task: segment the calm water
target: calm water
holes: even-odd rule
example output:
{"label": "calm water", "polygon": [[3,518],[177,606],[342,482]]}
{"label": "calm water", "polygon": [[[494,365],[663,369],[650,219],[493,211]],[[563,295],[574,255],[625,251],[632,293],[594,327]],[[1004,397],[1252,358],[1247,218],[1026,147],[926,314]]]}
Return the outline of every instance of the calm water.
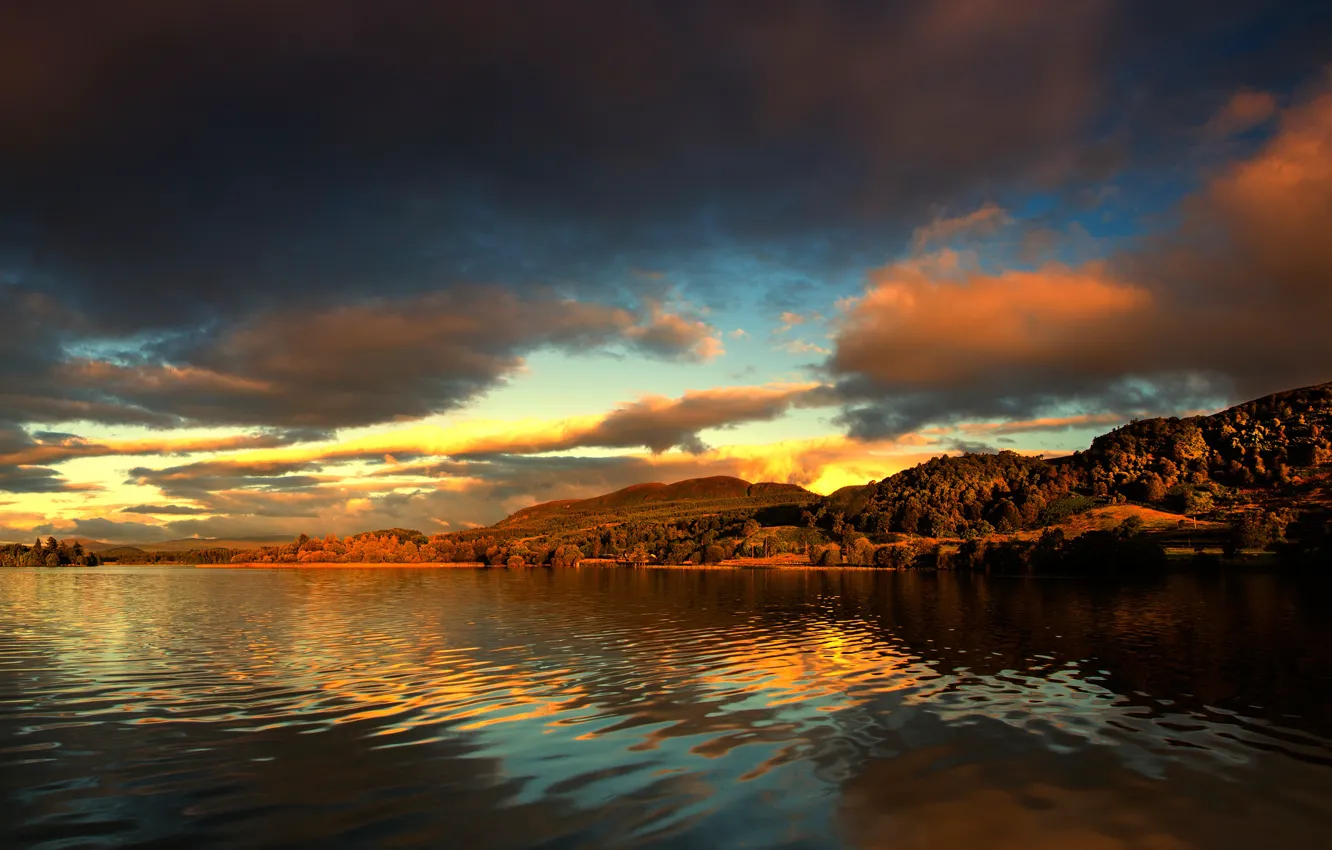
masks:
{"label": "calm water", "polygon": [[994,579],[911,573],[619,570],[196,570],[183,567],[0,571],[0,846],[13,847],[179,846],[589,848],[608,846],[974,848],[1324,848],[1332,845],[1332,629],[1327,591],[1268,577],[1174,578],[1129,587],[1089,581]]}

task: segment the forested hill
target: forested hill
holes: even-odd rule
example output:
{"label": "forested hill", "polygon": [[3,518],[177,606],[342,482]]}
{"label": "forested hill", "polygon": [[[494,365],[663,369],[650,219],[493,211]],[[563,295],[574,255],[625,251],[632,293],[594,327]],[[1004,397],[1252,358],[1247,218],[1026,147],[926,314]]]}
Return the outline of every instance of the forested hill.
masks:
{"label": "forested hill", "polygon": [[822,501],[818,520],[836,533],[843,524],[868,534],[904,533],[938,537],[958,537],[1041,527],[1101,502],[1130,500],[1185,514],[1236,513],[1259,505],[1266,511],[1319,507],[1328,497],[1328,467],[1332,460],[1332,387],[1329,383],[1271,395],[1204,417],[1141,419],[1095,439],[1088,450],[1051,462],[1010,452],[938,458],[865,487],[845,488]]}
{"label": "forested hill", "polygon": [[1076,454],[1069,460],[1097,496],[1117,492],[1146,501],[1160,501],[1166,491],[1177,483],[1202,484],[1210,481],[1235,487],[1279,487],[1288,483],[1297,471],[1320,467],[1332,462],[1332,382],[1280,393],[1238,405],[1209,416],[1140,420],[1096,438],[1088,450]]}
{"label": "forested hill", "polygon": [[955,537],[1013,531],[1043,525],[1074,511],[1091,507],[1092,501],[1076,494],[1077,478],[1068,467],[1060,467],[1037,458],[1006,451],[995,454],[970,454],[939,457],[873,484],[840,490],[823,502],[816,517],[839,535],[844,522],[869,535],[883,535],[891,533],[916,534],[931,537]]}

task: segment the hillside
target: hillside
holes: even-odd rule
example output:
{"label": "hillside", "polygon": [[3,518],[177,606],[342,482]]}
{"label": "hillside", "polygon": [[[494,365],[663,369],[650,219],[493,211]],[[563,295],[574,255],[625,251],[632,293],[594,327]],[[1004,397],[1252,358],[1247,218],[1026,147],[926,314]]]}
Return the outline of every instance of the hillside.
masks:
{"label": "hillside", "polygon": [[1236,525],[1265,525],[1256,538],[1280,539],[1296,515],[1323,515],[1332,505],[1332,383],[1269,395],[1207,416],[1138,420],[1094,439],[1089,449],[1051,461],[1008,453],[941,457],[866,486],[843,488],[820,502],[817,519],[836,536],[847,527],[874,537],[895,533],[936,538],[982,536],[1048,527],[1096,506],[1134,502],[1179,519],[1186,516]]}
{"label": "hillside", "polygon": [[768,483],[753,483],[729,476],[715,476],[681,481],[669,484],[655,482],[635,485],[603,495],[580,500],[565,500],[543,503],[520,510],[490,527],[465,534],[479,536],[492,535],[530,537],[540,537],[636,521],[658,520],[673,521],[721,513],[738,511],[753,514],[761,510],[808,504],[818,499],[817,495],[795,485]]}
{"label": "hillside", "polygon": [[[1105,570],[1162,565],[1164,548],[1228,553],[1276,552],[1290,564],[1320,565],[1332,544],[1332,383],[1267,396],[1208,416],[1138,420],[1094,439],[1089,449],[1050,461],[1010,452],[939,457],[869,485],[846,487],[822,498],[793,484],[753,483],[725,476],[640,484],[588,499],[555,501],[524,508],[490,527],[428,536],[414,529],[390,528],[341,538],[301,538],[284,542],[193,539],[110,549],[106,559],[185,563],[270,562],[416,563],[449,562],[496,565],[573,564],[582,558],[613,559],[635,563],[718,563],[737,558],[755,562],[909,566],[930,565],[1018,572]],[[0,553],[0,562],[24,564],[50,556],[18,544]],[[78,557],[64,550],[55,554],[63,561]]]}
{"label": "hillside", "polygon": [[833,534],[841,534],[840,521],[850,521],[858,531],[874,535],[894,533],[920,535],[934,538],[1010,532],[1051,520],[1049,507],[1070,496],[1076,483],[1071,476],[1043,460],[1007,451],[991,455],[968,454],[955,457],[942,456],[855,491],[847,487],[830,497],[821,509],[821,517],[830,515]]}
{"label": "hillside", "polygon": [[580,500],[561,500],[538,504],[521,510],[500,521],[496,526],[521,525],[544,521],[557,516],[625,510],[653,503],[742,498],[747,496],[752,485],[742,479],[725,476],[715,476],[706,478],[690,479],[670,484],[654,482],[633,485],[611,493]]}
{"label": "hillside", "polygon": [[60,542],[68,546],[72,546],[77,542],[87,552],[100,553],[116,545],[107,542],[84,537],[61,538]]}
{"label": "hillside", "polygon": [[1082,472],[1086,484],[1100,495],[1116,491],[1148,501],[1161,501],[1161,491],[1178,483],[1201,484],[1210,481],[1234,487],[1273,487],[1289,483],[1295,470],[1316,468],[1332,462],[1332,382],[1270,395],[1207,416],[1139,420],[1096,438],[1088,450],[1074,454],[1068,463]]}
{"label": "hillside", "polygon": [[[1066,537],[1072,537],[1092,531],[1112,531],[1122,526],[1126,520],[1136,521],[1142,530],[1150,532],[1175,532],[1179,530],[1180,515],[1135,504],[1119,504],[1092,508],[1087,511],[1067,516],[1054,523],[1051,527],[1060,529]],[[1223,528],[1222,524],[1205,521],[1191,520],[1184,526],[1189,532],[1202,531],[1211,532]],[[1033,535],[1039,532],[1026,532],[1026,535]]]}

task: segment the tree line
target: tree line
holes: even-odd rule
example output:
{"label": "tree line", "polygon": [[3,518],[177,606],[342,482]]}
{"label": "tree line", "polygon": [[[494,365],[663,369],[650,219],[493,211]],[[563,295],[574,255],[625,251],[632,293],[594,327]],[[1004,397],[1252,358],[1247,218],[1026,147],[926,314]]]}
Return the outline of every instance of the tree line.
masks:
{"label": "tree line", "polygon": [[94,553],[85,551],[81,543],[76,541],[69,543],[58,541],[52,536],[44,542],[38,538],[32,546],[20,544],[11,544],[0,546],[0,567],[51,567],[74,566],[96,566],[100,564],[100,558]]}
{"label": "tree line", "polygon": [[[1259,549],[1308,560],[1325,551],[1329,534],[1328,495],[1326,465],[1332,461],[1332,384],[1270,396],[1211,416],[1136,421],[1095,439],[1087,450],[1053,462],[1008,452],[940,457],[885,479],[816,500],[804,490],[772,490],[741,498],[710,498],[572,511],[537,512],[487,528],[427,536],[414,529],[393,528],[344,537],[300,537],[289,543],[244,550],[204,549],[173,553],[107,552],[105,558],[157,563],[462,563],[501,566],[573,565],[584,559],[611,559],[634,564],[710,564],[736,558],[764,558],[795,554],[815,565],[948,566],[965,569],[1016,558],[1028,572],[1076,558],[1138,557],[1124,547],[1143,547],[1136,534],[1088,535],[1082,544],[1044,535],[1036,542],[1001,539],[1021,531],[1044,530],[1095,506],[1130,500],[1186,515],[1224,519],[1233,527],[1224,544],[1227,554]],[[97,557],[51,539],[31,547],[11,545],[0,550],[5,565],[94,564]]]}

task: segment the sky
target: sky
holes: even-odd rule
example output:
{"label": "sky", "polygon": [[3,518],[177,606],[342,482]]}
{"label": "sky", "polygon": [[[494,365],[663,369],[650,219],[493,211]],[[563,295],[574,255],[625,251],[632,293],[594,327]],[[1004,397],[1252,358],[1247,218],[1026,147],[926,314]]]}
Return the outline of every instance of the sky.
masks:
{"label": "sky", "polygon": [[1332,377],[1332,6],[1320,2],[1041,0],[662,2],[458,2],[75,0],[0,6],[0,530],[0,540],[79,536],[116,542],[354,532],[396,526],[437,533],[485,525],[529,504],[708,474],[793,482],[821,492],[878,479],[940,454],[1004,449],[1058,456],[1135,417],[1192,414]]}

